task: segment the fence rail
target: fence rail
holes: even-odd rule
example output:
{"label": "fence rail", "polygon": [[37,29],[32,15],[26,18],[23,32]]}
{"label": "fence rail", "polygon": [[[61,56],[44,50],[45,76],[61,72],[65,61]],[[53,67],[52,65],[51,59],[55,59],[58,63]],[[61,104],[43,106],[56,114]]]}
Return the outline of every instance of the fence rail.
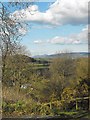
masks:
{"label": "fence rail", "polygon": [[[76,110],[78,110],[78,102],[82,100],[90,100],[90,97],[84,97],[80,98],[74,98],[70,100],[69,99],[69,103],[73,101],[77,102],[76,103]],[[52,109],[52,105],[55,104],[61,104],[61,101],[65,102],[67,100],[62,100],[60,101],[53,101],[46,103],[42,103],[42,106],[49,106],[50,108],[51,109]],[[90,106],[88,104],[88,110]]]}

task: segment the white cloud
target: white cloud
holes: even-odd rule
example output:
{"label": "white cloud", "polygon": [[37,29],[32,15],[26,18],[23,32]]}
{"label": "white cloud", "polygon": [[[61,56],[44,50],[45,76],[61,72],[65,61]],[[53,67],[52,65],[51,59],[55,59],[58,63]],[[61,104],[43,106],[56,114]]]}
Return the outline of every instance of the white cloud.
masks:
{"label": "white cloud", "polygon": [[[47,42],[45,43],[55,44],[62,44],[60,45],[65,44],[87,44],[88,42],[88,27],[87,26],[83,29],[82,30],[80,33],[76,34],[69,35],[68,37],[58,36],[56,36],[53,38],[45,41]],[[34,41],[34,43],[41,44],[39,43],[44,43],[46,42],[44,42],[41,40],[37,41]]]}
{"label": "white cloud", "polygon": [[45,43],[41,40],[35,40],[34,43],[36,44],[40,44]]}
{"label": "white cloud", "polygon": [[66,38],[64,37],[56,36],[50,40],[48,40],[48,43],[57,44],[64,44],[66,40]]}
{"label": "white cloud", "polygon": [[[81,44],[82,42],[76,38],[75,40],[73,37],[65,37],[57,36],[59,37],[55,37],[50,40],[49,39],[49,43],[54,44],[60,44],[62,45],[65,44],[63,45],[68,44]],[[76,35],[76,37],[77,37],[77,36]]]}
{"label": "white cloud", "polygon": [[49,24],[56,25],[71,24],[86,24],[88,21],[88,4],[89,0],[57,0],[56,2],[51,5],[50,5],[49,9],[44,12],[40,12],[38,6],[36,5],[32,5],[31,7],[31,4],[28,8],[17,11],[16,11],[12,14],[12,18],[17,19],[15,20],[26,21],[37,22]]}
{"label": "white cloud", "polygon": [[84,29],[83,28],[81,32],[77,34],[69,35],[69,37],[61,37],[59,36],[54,38],[49,41],[51,43],[57,44],[55,43],[60,44],[83,44],[88,43],[88,29],[87,25]]}

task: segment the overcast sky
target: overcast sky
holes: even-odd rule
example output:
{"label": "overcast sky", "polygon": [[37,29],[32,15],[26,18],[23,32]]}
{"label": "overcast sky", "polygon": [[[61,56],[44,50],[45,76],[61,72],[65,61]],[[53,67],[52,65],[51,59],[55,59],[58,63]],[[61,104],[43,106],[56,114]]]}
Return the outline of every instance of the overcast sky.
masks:
{"label": "overcast sky", "polygon": [[88,51],[88,40],[87,36],[88,30],[88,1],[90,0],[55,0],[57,1],[53,3],[45,2],[39,2],[29,6],[28,8],[20,10],[14,10],[11,15],[12,18],[22,22],[23,21],[27,22],[31,24],[31,28],[29,25],[27,29],[24,28],[19,30],[25,35],[23,39],[22,44],[26,45],[27,47],[30,51],[32,55],[49,54],[53,54],[57,52],[67,51],[74,52],[84,52]]}

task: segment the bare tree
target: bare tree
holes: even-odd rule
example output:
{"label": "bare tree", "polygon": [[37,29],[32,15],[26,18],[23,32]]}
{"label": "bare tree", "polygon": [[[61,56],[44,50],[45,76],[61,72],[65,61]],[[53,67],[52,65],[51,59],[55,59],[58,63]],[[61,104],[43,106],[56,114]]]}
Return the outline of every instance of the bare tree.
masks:
{"label": "bare tree", "polygon": [[[16,50],[18,49],[18,45],[21,39],[24,34],[23,35],[20,31],[20,29],[24,28],[24,24],[26,24],[22,22],[22,23],[19,22],[15,20],[12,20],[9,15],[10,15],[10,12],[4,3],[0,2],[0,49],[2,53],[2,79],[3,81],[4,74],[6,63],[6,61],[7,57],[15,53],[15,49]],[[16,2],[17,3],[8,3],[8,7],[11,5],[15,6],[19,5],[19,7],[24,6],[23,2],[22,5]],[[28,6],[27,2],[26,5],[27,6]]]}

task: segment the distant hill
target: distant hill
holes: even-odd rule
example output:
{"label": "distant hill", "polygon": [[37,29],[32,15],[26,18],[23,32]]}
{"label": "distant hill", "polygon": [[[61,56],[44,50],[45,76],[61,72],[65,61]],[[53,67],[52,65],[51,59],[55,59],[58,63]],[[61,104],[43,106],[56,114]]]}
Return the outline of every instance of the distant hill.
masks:
{"label": "distant hill", "polygon": [[53,54],[49,55],[45,54],[46,55],[41,55],[33,56],[33,58],[51,58],[62,57],[66,54],[72,56],[73,58],[84,57],[88,57],[89,54],[90,56],[90,53],[86,52],[74,52],[70,53],[65,53]]}

